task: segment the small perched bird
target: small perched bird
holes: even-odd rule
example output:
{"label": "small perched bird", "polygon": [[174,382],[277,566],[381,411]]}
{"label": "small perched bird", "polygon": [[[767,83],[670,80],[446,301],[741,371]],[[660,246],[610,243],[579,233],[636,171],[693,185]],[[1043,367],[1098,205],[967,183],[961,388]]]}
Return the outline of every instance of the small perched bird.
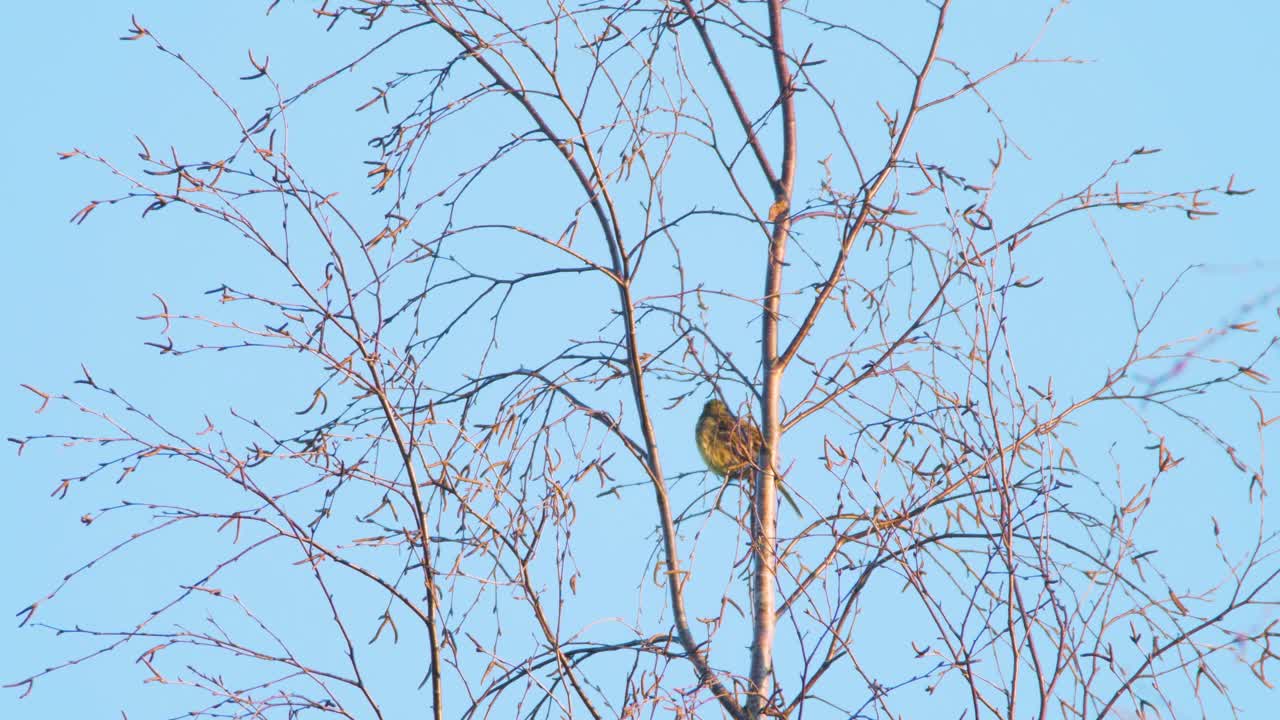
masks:
{"label": "small perched bird", "polygon": [[[762,436],[757,426],[749,419],[741,419],[734,416],[722,401],[713,398],[706,403],[696,426],[696,442],[701,455],[710,470],[716,474],[727,479],[753,479],[757,469],[757,462],[763,443]],[[797,514],[801,514],[799,507],[779,480],[776,485],[779,492]]]}

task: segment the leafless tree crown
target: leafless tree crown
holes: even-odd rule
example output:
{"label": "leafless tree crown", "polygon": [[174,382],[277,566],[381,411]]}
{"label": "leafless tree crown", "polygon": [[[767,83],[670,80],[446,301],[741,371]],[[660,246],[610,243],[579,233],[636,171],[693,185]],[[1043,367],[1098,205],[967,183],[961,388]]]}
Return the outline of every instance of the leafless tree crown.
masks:
{"label": "leafless tree crown", "polygon": [[[136,660],[151,683],[191,688],[195,717],[631,717],[1064,718],[1225,716],[1236,711],[1227,687],[1268,678],[1280,566],[1265,515],[1263,362],[1271,348],[1248,319],[1200,334],[1153,330],[1167,295],[1140,290],[1117,263],[1111,278],[1130,341],[1106,347],[1107,364],[1082,369],[1064,344],[1058,367],[1023,375],[1017,329],[1054,323],[1025,309],[1056,278],[1019,270],[1022,257],[1073,253],[1043,246],[1063,226],[1108,249],[1107,224],[1115,215],[1212,215],[1209,201],[1249,192],[1233,184],[1143,189],[1126,176],[1157,150],[1142,147],[1080,179],[1056,177],[1021,193],[1041,199],[1030,213],[1002,199],[1001,170],[1025,157],[987,91],[995,80],[1045,62],[1033,38],[995,66],[972,67],[949,49],[950,0],[901,5],[882,28],[861,3],[655,0],[540,2],[370,0],[272,3],[268,11],[310,15],[332,34],[361,33],[365,49],[300,88],[279,83],[266,54],[251,53],[242,79],[258,104],[233,103],[216,79],[137,19],[122,39],[154,49],[214,95],[227,152],[203,159],[138,138],[138,157],[119,159],[76,148],[64,154],[104,168],[121,190],[76,212],[76,224],[108,204],[194,214],[193,233],[255,253],[248,286],[212,278],[213,292],[155,299],[153,348],[167,358],[281,355],[290,377],[254,385],[253,417],[229,404],[205,409],[197,427],[132,403],[122,382],[85,372],[65,394],[30,385],[41,410],[72,409],[58,430],[13,439],[20,452],[43,442],[79,446],[88,470],[58,482],[52,495],[72,503],[88,484],[116,483],[129,500],[86,512],[83,523],[115,522],[126,531],[19,616],[22,623],[88,639],[91,649],[10,685],[24,695],[85,661]],[[1143,524],[1189,451],[1205,459],[1213,488],[1238,500],[1230,522],[1193,518],[1214,572],[1189,578]],[[693,453],[693,422],[709,396],[758,422],[764,443],[755,481],[711,477]],[[149,556],[158,542],[183,561],[147,568],[145,611],[91,622],[57,612],[64,597],[119,581],[96,570],[119,555]],[[307,102],[345,91],[353,74],[377,84],[350,108],[384,118],[368,145],[363,194],[346,185],[351,169],[325,162],[323,145],[366,141],[345,131],[348,116],[317,117]],[[1251,404],[1251,430],[1228,436],[1203,398]],[[801,499],[802,518],[777,512],[776,475]],[[285,389],[315,378],[304,399]]]}

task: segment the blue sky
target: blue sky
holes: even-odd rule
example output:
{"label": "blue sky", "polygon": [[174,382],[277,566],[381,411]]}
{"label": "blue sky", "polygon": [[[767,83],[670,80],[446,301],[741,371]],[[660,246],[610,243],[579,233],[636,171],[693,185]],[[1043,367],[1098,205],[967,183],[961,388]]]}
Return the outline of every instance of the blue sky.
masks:
{"label": "blue sky", "polygon": [[[205,412],[291,413],[305,404],[315,380],[282,358],[200,354],[174,362],[142,344],[156,339],[155,325],[133,319],[156,311],[154,293],[198,311],[218,284],[258,281],[250,253],[204,223],[163,213],[140,222],[136,207],[100,207],[80,226],[66,222],[89,199],[113,195],[121,188],[97,167],[56,157],[72,147],[127,162],[138,151],[132,136],[143,136],[156,152],[176,144],[188,157],[225,150],[227,124],[210,95],[176,64],[139,43],[123,43],[131,13],[248,107],[262,106],[261,87],[234,80],[248,71],[246,51],[272,58],[272,69],[287,89],[298,89],[362,46],[359,33],[323,35],[304,4],[289,5],[264,18],[265,3],[231,3],[228,10],[168,2],[100,3],[79,1],[59,6],[60,13],[3,26],[6,161],[0,171],[0,208],[10,220],[1,288],[10,352],[0,368],[0,429],[5,437],[63,430],[81,421],[71,413],[32,415],[39,403],[19,382],[51,392],[68,391],[85,363],[96,377],[180,426],[198,428]],[[1010,132],[1035,161],[1011,158],[1001,178],[1011,216],[1078,188],[1113,160],[1140,146],[1164,148],[1128,173],[1126,183],[1173,188],[1236,182],[1257,192],[1215,204],[1219,215],[1194,222],[1178,217],[1108,217],[1101,227],[1116,261],[1147,307],[1185,268],[1198,263],[1167,301],[1152,336],[1181,338],[1232,322],[1258,321],[1258,336],[1225,338],[1214,349],[1244,354],[1277,331],[1275,290],[1280,287],[1272,176],[1280,155],[1275,135],[1277,56],[1271,51],[1280,8],[1270,2],[1161,4],[1080,1],[1062,9],[1036,54],[1084,59],[1086,63],[1026,67],[991,84],[989,94]],[[1122,297],[1102,242],[1090,224],[1078,221],[1045,233],[1019,258],[1020,273],[1049,279],[1011,315],[1020,371],[1027,377],[1054,376],[1065,394],[1094,380],[1130,327],[1115,310]],[[60,478],[80,470],[73,454],[32,447],[20,458],[7,450],[0,462],[6,496],[0,528],[9,580],[0,587],[0,610],[17,611],[121,537],[128,524],[82,526],[78,518],[134,492],[107,479],[59,501],[48,497]],[[172,689],[147,691],[144,668],[118,657],[44,679],[27,700],[0,691],[0,715],[11,717],[113,716],[123,708],[133,717],[160,716],[174,701]],[[1152,511],[1151,540],[1187,559],[1170,569],[1175,583],[1208,573],[1207,516],[1238,513],[1244,486],[1221,457],[1191,457]],[[384,116],[350,111],[367,96],[370,76],[344,78],[302,105],[308,121],[294,128],[298,157],[353,198],[363,189],[364,138],[378,131]],[[1027,1],[957,5],[946,49],[977,68],[1001,62],[1032,38],[1049,5]],[[81,595],[69,595],[59,617],[81,621],[132,616],[157,564],[177,566],[217,555],[207,547],[165,544],[145,549],[138,562],[111,563]],[[75,654],[81,642],[16,627],[17,619],[0,625],[0,681],[7,682]],[[982,112],[970,108],[960,121],[946,113],[921,118],[919,141],[960,166],[977,167],[993,151],[989,134],[968,142]],[[1227,433],[1247,438],[1253,408],[1242,395],[1202,409]],[[1245,679],[1235,680],[1232,698],[1258,718],[1275,700]],[[867,24],[891,41],[909,38],[870,3]],[[873,97],[891,96],[902,87],[889,76],[863,79]],[[669,469],[697,467],[692,447],[676,445],[668,454]],[[1079,441],[1103,449],[1120,431],[1103,428]],[[538,187],[511,203],[514,213],[539,204]],[[183,477],[140,479],[162,495]],[[584,555],[582,564],[606,573],[612,557]],[[852,121],[875,124],[874,106],[851,109]],[[686,403],[670,421],[689,426],[697,409]],[[748,350],[755,340],[753,327],[733,340]],[[395,55],[369,73],[404,66]],[[478,124],[465,129],[473,136],[497,129]],[[719,257],[693,253],[691,267]],[[1280,414],[1280,405],[1258,395],[1270,413]],[[626,577],[629,589],[642,581],[635,571]]]}

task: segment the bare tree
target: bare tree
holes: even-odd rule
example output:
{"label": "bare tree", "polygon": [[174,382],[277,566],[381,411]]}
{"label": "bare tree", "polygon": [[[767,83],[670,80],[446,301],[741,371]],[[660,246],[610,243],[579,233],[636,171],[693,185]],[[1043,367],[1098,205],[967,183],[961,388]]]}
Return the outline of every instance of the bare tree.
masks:
{"label": "bare tree", "polygon": [[[77,224],[103,205],[141,205],[143,216],[190,210],[228,242],[249,244],[259,259],[251,285],[217,282],[210,309],[157,296],[155,350],[175,358],[229,351],[284,354],[293,377],[316,378],[310,397],[274,396],[261,417],[210,407],[197,428],[151,413],[88,369],[66,394],[29,386],[40,405],[85,412],[97,428],[13,438],[19,449],[49,441],[81,446],[90,469],[58,483],[54,496],[73,497],[80,482],[117,482],[145,496],[85,514],[84,523],[126,514],[135,528],[21,613],[21,623],[94,640],[94,648],[10,684],[22,693],[84,661],[138,660],[155,683],[203,690],[196,717],[399,717],[429,708],[433,717],[1176,717],[1236,711],[1226,686],[1249,672],[1267,686],[1280,562],[1264,510],[1262,370],[1273,343],[1213,344],[1257,329],[1246,320],[1194,336],[1153,330],[1171,286],[1153,300],[1114,263],[1132,339],[1082,383],[1063,347],[1065,383],[1020,374],[1014,328],[1028,299],[1045,278],[1023,275],[1018,261],[1056,226],[1085,220],[1103,246],[1114,214],[1207,216],[1210,200],[1247,193],[1233,184],[1133,190],[1125,174],[1157,150],[1139,148],[1073,185],[1041,188],[1041,209],[1024,215],[997,203],[1007,157],[1021,153],[984,90],[993,79],[1044,61],[1033,42],[996,67],[972,67],[945,52],[950,0],[904,9],[905,48],[863,26],[861,3],[644,1],[559,4],[416,0],[304,3],[326,28],[366,30],[368,48],[301,88],[283,88],[262,56],[242,78],[265,97],[265,110],[248,110],[140,21],[125,36],[186,67],[221,103],[232,149],[209,159],[147,146],[127,163],[78,148],[65,154],[105,168],[123,189],[78,211]],[[1230,528],[1214,527],[1221,572],[1188,588],[1168,578],[1179,562],[1148,543],[1143,519],[1182,459],[1173,437],[1243,476]],[[304,163],[289,128],[306,120],[305,103],[353,72],[396,65],[354,109],[387,114],[386,130],[369,141],[368,198],[339,195],[322,159]],[[147,568],[173,585],[138,616],[104,624],[44,619],[62,595],[92,586],[95,566],[159,537],[201,549],[180,566]],[[758,421],[763,441],[755,482],[719,482],[688,461],[697,409],[712,395]],[[920,139],[918,124],[941,113],[989,134],[962,140],[994,157],[945,162],[956,137]],[[1253,398],[1256,434],[1228,437],[1204,398]],[[897,84],[892,97],[876,97],[849,64],[854,48]],[[779,521],[776,478],[800,497],[804,517]],[[1109,447],[1102,438],[1149,445],[1150,461]],[[182,490],[137,483],[140,477],[179,473]]]}

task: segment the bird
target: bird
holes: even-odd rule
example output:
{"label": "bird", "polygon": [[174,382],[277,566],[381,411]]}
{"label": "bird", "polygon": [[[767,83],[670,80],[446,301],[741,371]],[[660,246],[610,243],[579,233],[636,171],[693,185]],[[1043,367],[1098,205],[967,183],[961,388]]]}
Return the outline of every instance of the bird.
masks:
{"label": "bird", "polygon": [[[728,409],[724,402],[712,398],[705,405],[696,426],[695,437],[699,451],[708,468],[717,475],[726,479],[751,479],[758,467],[757,463],[763,443],[761,432],[752,420],[735,417]],[[777,479],[776,486],[780,494],[798,515],[802,514],[798,506],[781,482]]]}

